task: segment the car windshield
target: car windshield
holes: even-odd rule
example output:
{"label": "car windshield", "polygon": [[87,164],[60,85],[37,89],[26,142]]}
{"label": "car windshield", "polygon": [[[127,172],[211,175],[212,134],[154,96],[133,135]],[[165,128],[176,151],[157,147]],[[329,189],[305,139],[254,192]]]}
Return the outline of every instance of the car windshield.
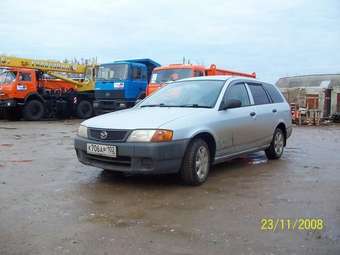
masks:
{"label": "car windshield", "polygon": [[151,83],[164,83],[169,81],[173,81],[186,78],[192,77],[192,69],[188,68],[178,68],[176,69],[167,69],[155,71],[153,72],[151,80]]}
{"label": "car windshield", "polygon": [[210,80],[197,80],[195,81],[182,81],[171,83],[159,90],[145,100],[138,106],[142,108],[147,107],[182,107],[205,108],[213,108],[215,105],[221,90],[225,82],[224,81]]}
{"label": "car windshield", "polygon": [[3,84],[9,84],[13,82],[16,78],[16,72],[8,71],[0,73],[0,85]]}
{"label": "car windshield", "polygon": [[123,80],[127,79],[128,69],[128,64],[113,64],[109,65],[107,64],[105,65],[101,65],[98,69],[98,73],[97,80]]}

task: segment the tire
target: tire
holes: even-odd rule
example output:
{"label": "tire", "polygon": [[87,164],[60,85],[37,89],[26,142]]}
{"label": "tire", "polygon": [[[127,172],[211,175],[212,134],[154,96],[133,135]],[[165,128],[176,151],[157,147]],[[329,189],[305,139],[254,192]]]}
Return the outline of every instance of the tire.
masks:
{"label": "tire", "polygon": [[195,186],[203,184],[206,180],[208,176],[211,164],[211,160],[209,147],[205,141],[200,138],[195,139],[189,144],[183,160],[182,165],[180,172],[181,179],[187,184]]}
{"label": "tire", "polygon": [[265,153],[268,159],[278,159],[282,156],[284,148],[285,142],[285,137],[283,132],[282,129],[278,128],[277,127],[274,133],[272,141],[270,145],[265,151]]}
{"label": "tire", "polygon": [[94,112],[92,103],[88,102],[90,101],[82,100],[77,106],[76,111],[77,117],[81,119],[86,119],[92,117]]}
{"label": "tire", "polygon": [[32,101],[28,101],[24,106],[23,111],[23,118],[28,121],[37,121],[42,119],[45,113],[45,108],[42,102],[37,100],[30,100]]}

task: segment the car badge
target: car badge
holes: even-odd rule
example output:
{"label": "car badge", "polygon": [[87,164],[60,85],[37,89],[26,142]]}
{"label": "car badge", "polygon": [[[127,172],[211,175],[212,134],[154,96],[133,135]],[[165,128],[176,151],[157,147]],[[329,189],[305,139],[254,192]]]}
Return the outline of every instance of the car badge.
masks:
{"label": "car badge", "polygon": [[100,138],[104,140],[105,139],[108,137],[108,133],[105,131],[101,131],[100,134]]}

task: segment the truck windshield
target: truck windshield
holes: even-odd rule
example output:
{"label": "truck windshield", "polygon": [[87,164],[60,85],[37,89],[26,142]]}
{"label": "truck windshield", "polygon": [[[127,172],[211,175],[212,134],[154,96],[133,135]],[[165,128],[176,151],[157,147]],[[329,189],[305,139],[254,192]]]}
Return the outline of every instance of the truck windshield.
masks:
{"label": "truck windshield", "polygon": [[152,83],[164,83],[169,81],[173,81],[186,78],[192,77],[192,70],[189,68],[178,68],[176,69],[167,69],[154,71],[152,75],[151,82]]}
{"label": "truck windshield", "polygon": [[98,68],[98,73],[97,80],[123,80],[127,79],[128,69],[128,64],[112,64],[110,65],[103,65]]}
{"label": "truck windshield", "polygon": [[171,83],[169,85],[162,88],[146,99],[138,106],[142,108],[147,107],[181,107],[204,108],[213,108],[215,105],[218,97],[225,82],[226,81],[206,80],[202,80],[200,81],[182,81]]}
{"label": "truck windshield", "polygon": [[0,85],[3,84],[9,84],[13,82],[16,78],[16,76],[17,72],[7,71],[5,72],[0,73]]}

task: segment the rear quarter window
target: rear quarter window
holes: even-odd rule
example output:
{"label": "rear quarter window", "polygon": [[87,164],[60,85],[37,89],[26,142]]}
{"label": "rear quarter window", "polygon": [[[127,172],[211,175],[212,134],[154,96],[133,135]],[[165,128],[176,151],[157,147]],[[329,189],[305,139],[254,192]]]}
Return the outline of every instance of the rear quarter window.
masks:
{"label": "rear quarter window", "polygon": [[263,84],[263,88],[264,87],[271,98],[274,104],[275,103],[280,103],[284,102],[284,100],[280,93],[279,93],[278,89],[273,86],[274,85],[268,84]]}

